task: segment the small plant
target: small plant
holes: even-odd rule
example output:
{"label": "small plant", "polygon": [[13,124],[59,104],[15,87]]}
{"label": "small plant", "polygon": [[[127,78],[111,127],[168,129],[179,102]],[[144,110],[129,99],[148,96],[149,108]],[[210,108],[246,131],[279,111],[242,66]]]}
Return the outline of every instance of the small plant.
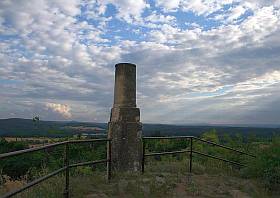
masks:
{"label": "small plant", "polygon": [[192,181],[192,183],[191,181],[187,187],[186,191],[190,192],[193,196],[198,196],[199,194],[199,189],[196,183]]}

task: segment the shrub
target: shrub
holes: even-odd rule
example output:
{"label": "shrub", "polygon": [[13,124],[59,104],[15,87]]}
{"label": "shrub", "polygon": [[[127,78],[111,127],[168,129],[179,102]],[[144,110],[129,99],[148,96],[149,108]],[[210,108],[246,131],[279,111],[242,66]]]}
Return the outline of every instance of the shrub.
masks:
{"label": "shrub", "polygon": [[280,137],[275,137],[270,145],[261,145],[259,151],[256,153],[257,157],[249,162],[249,166],[246,171],[245,173],[251,177],[258,178],[260,178],[263,182],[264,183],[266,188],[271,191],[275,190],[280,189]]}

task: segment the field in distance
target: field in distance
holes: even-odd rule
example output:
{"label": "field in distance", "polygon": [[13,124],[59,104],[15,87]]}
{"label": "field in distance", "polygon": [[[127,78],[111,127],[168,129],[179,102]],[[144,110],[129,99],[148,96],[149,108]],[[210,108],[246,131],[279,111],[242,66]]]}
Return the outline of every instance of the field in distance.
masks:
{"label": "field in distance", "polygon": [[[35,122],[30,119],[11,118],[9,119],[0,119],[0,136],[5,137],[67,137],[75,135],[79,135],[94,136],[103,135],[107,133],[107,123],[80,122],[72,121],[43,121]],[[232,135],[240,134],[245,137],[252,135],[260,137],[270,137],[274,134],[280,134],[280,127],[275,125],[265,125],[237,126],[205,125],[179,125],[157,124],[147,124],[143,123],[143,135],[145,136],[190,135],[198,136],[207,131],[215,129],[219,135],[226,133]]]}

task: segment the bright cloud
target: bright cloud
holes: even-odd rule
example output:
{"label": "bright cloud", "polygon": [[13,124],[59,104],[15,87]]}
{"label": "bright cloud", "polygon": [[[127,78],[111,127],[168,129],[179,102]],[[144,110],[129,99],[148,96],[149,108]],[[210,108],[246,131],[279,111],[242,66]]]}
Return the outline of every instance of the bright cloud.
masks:
{"label": "bright cloud", "polygon": [[46,105],[47,109],[50,109],[55,112],[60,114],[65,118],[71,118],[72,114],[71,116],[70,110],[71,110],[69,106],[65,104],[48,103],[47,103]]}
{"label": "bright cloud", "polygon": [[179,7],[180,1],[181,0],[175,0],[171,1],[167,0],[156,0],[156,5],[165,9],[165,11],[170,11],[174,10],[174,11]]}
{"label": "bright cloud", "polygon": [[109,4],[113,4],[117,10],[117,17],[131,23],[135,20],[137,21],[138,20],[141,18],[141,14],[143,13],[144,9],[149,7],[149,4],[147,3],[143,0],[136,0],[138,1],[130,0],[98,0],[98,3],[102,5],[104,9]]}

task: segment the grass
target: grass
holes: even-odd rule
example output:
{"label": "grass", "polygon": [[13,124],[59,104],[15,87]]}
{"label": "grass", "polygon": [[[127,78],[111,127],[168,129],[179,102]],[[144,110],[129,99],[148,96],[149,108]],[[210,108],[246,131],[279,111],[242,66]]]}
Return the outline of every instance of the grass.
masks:
{"label": "grass", "polygon": [[[278,197],[269,194],[257,181],[242,178],[239,170],[232,168],[226,164],[214,161],[203,162],[195,160],[193,164],[193,173],[191,176],[188,172],[189,167],[186,159],[183,158],[183,161],[175,161],[171,158],[167,157],[162,161],[157,161],[151,158],[147,160],[147,164],[144,175],[133,173],[129,173],[115,174],[113,178],[110,182],[106,181],[106,176],[104,171],[94,171],[89,167],[82,167],[75,169],[71,172],[70,183],[70,197],[80,198],[85,197],[89,198],[100,197],[133,197],[137,198],[148,197],[225,197],[252,197],[261,198]],[[28,198],[54,198],[63,197],[64,184],[65,179],[62,175],[58,175],[20,194],[15,197]]]}

